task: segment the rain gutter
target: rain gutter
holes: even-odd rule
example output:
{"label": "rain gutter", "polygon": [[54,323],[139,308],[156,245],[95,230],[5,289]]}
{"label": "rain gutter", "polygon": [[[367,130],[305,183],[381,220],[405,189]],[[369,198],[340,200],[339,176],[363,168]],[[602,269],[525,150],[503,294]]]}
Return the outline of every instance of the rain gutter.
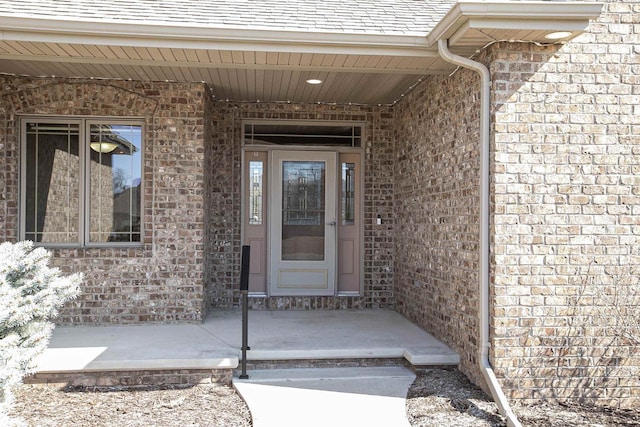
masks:
{"label": "rain gutter", "polygon": [[510,407],[507,399],[497,379],[489,360],[490,339],[489,334],[489,254],[490,190],[489,186],[490,148],[490,91],[491,83],[489,70],[484,64],[453,54],[448,50],[448,39],[438,39],[438,51],[443,60],[458,66],[472,70],[478,73],[481,77],[480,122],[480,246],[479,250],[480,260],[480,305],[479,309],[480,329],[479,367],[489,387],[492,396],[498,407],[500,412],[507,420],[507,427],[522,427],[520,423]]}

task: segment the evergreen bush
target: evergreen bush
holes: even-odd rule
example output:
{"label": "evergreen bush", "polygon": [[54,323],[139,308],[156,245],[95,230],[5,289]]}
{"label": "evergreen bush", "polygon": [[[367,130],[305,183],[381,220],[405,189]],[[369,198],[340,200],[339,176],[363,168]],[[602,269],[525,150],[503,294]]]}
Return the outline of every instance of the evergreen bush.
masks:
{"label": "evergreen bush", "polygon": [[49,267],[50,253],[42,247],[34,248],[32,241],[0,244],[0,426],[9,424],[8,413],[12,400],[11,389],[36,368],[36,359],[47,347],[54,325],[51,319],[57,315],[57,310],[66,302],[76,297],[79,292],[79,284],[82,279],[81,273],[63,277],[58,269]]}

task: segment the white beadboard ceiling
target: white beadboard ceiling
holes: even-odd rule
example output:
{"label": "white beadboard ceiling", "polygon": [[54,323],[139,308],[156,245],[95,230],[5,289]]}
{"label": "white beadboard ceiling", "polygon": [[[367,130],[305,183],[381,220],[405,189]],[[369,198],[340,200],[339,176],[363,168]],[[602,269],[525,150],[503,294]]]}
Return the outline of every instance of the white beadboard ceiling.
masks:
{"label": "white beadboard ceiling", "polygon": [[[162,81],[208,82],[216,98],[238,101],[273,101],[389,104],[395,101],[424,75],[444,73],[453,69],[434,54],[426,51],[419,56],[406,56],[286,52],[242,51],[120,46],[109,45],[34,42],[0,40],[0,71],[17,75],[107,78]],[[308,85],[306,80],[311,78],[322,79],[321,85]]]}
{"label": "white beadboard ceiling", "polygon": [[[490,43],[501,40],[547,42],[545,35],[551,31],[570,31],[573,37],[579,34],[600,11],[600,4],[577,2],[477,1],[467,0],[456,3],[450,0],[439,0],[436,9],[440,14],[438,20],[424,13],[421,20],[413,20],[411,31],[390,32],[391,27],[369,31],[365,24],[359,32],[329,31],[321,26],[310,31],[256,27],[240,28],[190,23],[159,23],[118,21],[82,16],[30,16],[20,13],[21,3],[9,2],[15,9],[0,12],[0,72],[19,75],[117,79],[151,81],[208,82],[216,99],[239,101],[275,101],[374,104],[392,104],[425,76],[452,72],[455,68],[441,59],[437,52],[437,38],[447,38],[452,52],[468,56]],[[404,17],[390,0],[379,10],[398,20],[394,25],[401,29]],[[306,79],[322,79],[321,85],[308,85]],[[39,3],[26,3],[36,11]],[[420,25],[428,25],[424,32],[417,31]],[[153,6],[148,0],[137,0],[148,6]],[[437,4],[421,0],[423,6]],[[85,6],[92,4],[92,0],[83,0]],[[305,12],[305,17],[313,17],[312,12]],[[442,13],[453,3],[449,13]]]}

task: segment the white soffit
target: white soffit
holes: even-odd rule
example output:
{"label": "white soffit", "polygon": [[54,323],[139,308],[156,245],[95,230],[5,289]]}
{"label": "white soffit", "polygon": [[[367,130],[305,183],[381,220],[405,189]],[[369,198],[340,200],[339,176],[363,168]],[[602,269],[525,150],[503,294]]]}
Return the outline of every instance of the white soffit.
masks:
{"label": "white soffit", "polygon": [[590,20],[599,17],[603,5],[595,2],[563,1],[491,1],[460,0],[435,27],[427,37],[427,43],[430,47],[436,45],[439,39],[448,39],[450,48],[458,54],[469,55],[489,43],[500,41],[515,41],[551,43],[545,36],[551,32],[566,31],[572,34],[562,42],[574,38],[586,29]]}

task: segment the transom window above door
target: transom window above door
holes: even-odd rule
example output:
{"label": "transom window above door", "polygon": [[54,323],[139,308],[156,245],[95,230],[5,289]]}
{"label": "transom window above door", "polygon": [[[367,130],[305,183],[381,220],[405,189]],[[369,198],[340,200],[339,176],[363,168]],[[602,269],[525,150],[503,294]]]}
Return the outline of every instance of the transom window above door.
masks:
{"label": "transom window above door", "polygon": [[347,123],[333,124],[325,122],[316,123],[310,122],[300,123],[282,121],[278,122],[265,122],[245,123],[244,128],[244,145],[308,146],[329,147],[361,147],[363,135],[363,123]]}
{"label": "transom window above door", "polygon": [[139,121],[117,119],[35,118],[24,118],[21,122],[22,143],[21,148],[22,167],[21,182],[21,238],[50,246],[69,245],[73,246],[139,244],[141,240],[143,124]]}

